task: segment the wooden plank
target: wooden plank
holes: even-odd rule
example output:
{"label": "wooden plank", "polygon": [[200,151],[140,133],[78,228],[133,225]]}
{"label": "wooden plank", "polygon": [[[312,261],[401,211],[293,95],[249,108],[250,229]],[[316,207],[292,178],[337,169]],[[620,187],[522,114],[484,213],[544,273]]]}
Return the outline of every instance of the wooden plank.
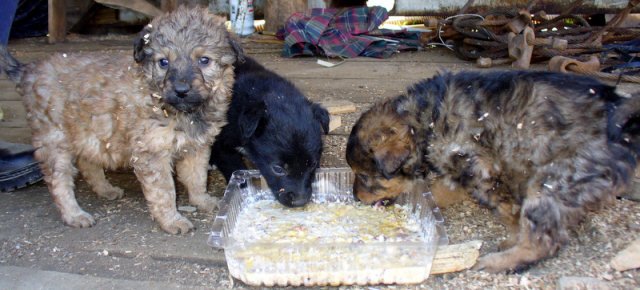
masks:
{"label": "wooden plank", "polygon": [[468,269],[475,264],[479,256],[479,250],[482,245],[482,241],[478,240],[474,240],[460,244],[441,246],[437,249],[432,265],[431,274],[438,274],[455,272]]}
{"label": "wooden plank", "polygon": [[[396,62],[392,63],[373,60],[374,61],[349,61],[341,65],[335,67],[329,68],[318,65],[314,62],[302,61],[293,62],[286,60],[261,62],[264,66],[288,78],[303,78],[316,80],[324,78],[331,79],[340,79],[344,78],[355,79],[379,79],[385,79],[384,83],[389,83],[396,79],[420,79],[432,76],[439,72],[443,71],[438,64],[429,63],[425,61],[408,62]],[[470,63],[460,65],[448,70],[453,72],[465,69],[480,70]]]}
{"label": "wooden plank", "polygon": [[22,102],[23,101],[0,101],[0,107],[3,113],[2,123],[0,121],[0,128],[24,128],[28,126],[26,119],[26,111]]}
{"label": "wooden plank", "polygon": [[636,240],[632,242],[624,249],[617,254],[611,261],[611,265],[613,269],[620,272],[636,268],[640,268],[640,239],[636,239]]}
{"label": "wooden plank", "polygon": [[347,78],[345,79],[290,79],[308,98],[314,101],[320,102],[333,99],[346,100],[356,103],[370,103],[379,101],[388,97],[392,97],[406,92],[406,87],[418,81],[418,79],[399,79],[392,82],[382,82],[377,79],[355,79]]}
{"label": "wooden plank", "polygon": [[167,12],[175,10],[178,6],[178,0],[161,0],[161,9],[163,12]]}
{"label": "wooden plank", "polygon": [[334,115],[330,115],[329,130],[329,132],[331,132],[335,130],[341,126],[342,124],[342,120],[341,116]]}
{"label": "wooden plank", "polygon": [[66,36],[66,9],[64,0],[48,0],[48,29],[49,33],[48,42],[53,43],[64,41]]}
{"label": "wooden plank", "polygon": [[21,101],[22,97],[17,93],[15,83],[12,82],[7,79],[3,76],[0,80],[0,102],[3,101]]}
{"label": "wooden plank", "polygon": [[158,16],[162,14],[162,10],[156,7],[152,4],[144,0],[96,0],[94,1],[103,4],[113,5],[130,9],[139,12],[148,16],[154,17]]}
{"label": "wooden plank", "polygon": [[338,114],[355,112],[356,108],[354,103],[347,100],[326,99],[321,101],[320,102],[321,105],[328,110],[329,114]]}
{"label": "wooden plank", "polygon": [[0,108],[2,108],[3,116],[2,122],[0,122],[0,127],[7,128],[7,127],[16,128],[22,128],[27,126],[27,114],[21,101],[0,101]]}
{"label": "wooden plank", "polygon": [[30,128],[2,128],[0,131],[0,139],[7,142],[18,143],[31,144],[31,132]]}
{"label": "wooden plank", "polygon": [[76,41],[63,42],[52,45],[28,45],[28,43],[22,44],[16,44],[18,40],[16,42],[12,42],[9,46],[12,55],[22,62],[28,62],[37,60],[41,60],[55,53],[64,53],[84,51],[99,51],[107,53],[111,53],[113,51],[125,51],[130,52],[133,48],[133,36],[129,37],[118,37],[118,39],[108,40]]}
{"label": "wooden plank", "polygon": [[[382,59],[367,57],[360,57],[348,59],[345,64],[348,63],[358,62],[381,63],[385,64],[392,63],[424,63],[430,66],[438,66],[438,64],[469,64],[473,67],[475,67],[475,62],[470,62],[459,59],[449,50],[445,48],[434,48],[427,51],[405,52]],[[316,63],[317,59],[321,59],[333,62],[337,62],[339,60],[330,59],[323,57],[303,57],[287,58],[278,56],[274,59],[274,55],[264,55],[251,55],[262,63],[273,62],[274,60],[278,62],[309,63],[319,67],[321,66]],[[547,69],[546,65],[541,65],[540,69]],[[273,47],[274,48],[282,48],[281,46]],[[446,66],[447,68],[451,68],[451,66]],[[339,66],[333,68],[339,68]]]}
{"label": "wooden plank", "polygon": [[269,33],[273,33],[277,32],[280,28],[284,27],[285,22],[293,13],[298,12],[303,12],[307,10],[307,0],[266,0],[264,11],[265,23],[265,32]]}

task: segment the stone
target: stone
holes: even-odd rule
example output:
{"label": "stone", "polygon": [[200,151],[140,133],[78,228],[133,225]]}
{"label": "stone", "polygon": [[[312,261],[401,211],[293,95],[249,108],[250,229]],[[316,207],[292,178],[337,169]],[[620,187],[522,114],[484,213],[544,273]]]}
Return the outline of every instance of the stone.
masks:
{"label": "stone", "polygon": [[640,268],[640,239],[636,239],[635,241],[631,242],[629,246],[628,246],[620,252],[612,259],[611,264],[612,268],[618,271],[624,271],[637,268]]}
{"label": "stone", "polygon": [[190,213],[195,212],[197,210],[196,207],[190,206],[179,206],[178,208],[178,212],[179,211]]}
{"label": "stone", "polygon": [[557,290],[606,290],[611,289],[611,285],[604,281],[591,277],[581,277],[569,276],[565,276],[558,279],[557,284]]}

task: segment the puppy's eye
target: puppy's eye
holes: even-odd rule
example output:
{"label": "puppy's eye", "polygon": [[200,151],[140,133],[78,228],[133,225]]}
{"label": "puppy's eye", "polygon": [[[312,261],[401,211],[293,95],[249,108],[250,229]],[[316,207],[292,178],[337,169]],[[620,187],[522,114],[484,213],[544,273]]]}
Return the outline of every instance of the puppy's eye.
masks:
{"label": "puppy's eye", "polygon": [[165,58],[161,58],[163,59],[158,60],[158,64],[160,68],[166,69],[169,65],[169,60]]}
{"label": "puppy's eye", "polygon": [[205,66],[209,64],[210,60],[208,57],[200,57],[198,61],[200,65]]}
{"label": "puppy's eye", "polygon": [[287,174],[286,170],[281,166],[275,164],[271,166],[272,171],[275,175],[279,176],[283,176]]}

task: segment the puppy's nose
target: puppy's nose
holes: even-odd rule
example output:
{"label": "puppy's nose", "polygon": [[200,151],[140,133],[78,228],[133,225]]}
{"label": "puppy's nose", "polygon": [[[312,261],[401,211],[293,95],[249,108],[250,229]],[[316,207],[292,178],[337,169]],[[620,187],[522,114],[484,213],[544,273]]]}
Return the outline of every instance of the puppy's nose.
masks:
{"label": "puppy's nose", "polygon": [[190,89],[190,85],[187,83],[183,81],[179,81],[174,84],[174,91],[179,95],[177,96],[182,97],[187,93],[188,93]]}
{"label": "puppy's nose", "polygon": [[303,197],[297,197],[293,199],[292,202],[293,207],[300,207],[305,205],[308,201],[308,199]]}
{"label": "puppy's nose", "polygon": [[287,192],[280,192],[279,194],[279,198],[282,203],[290,207],[299,207],[303,206],[309,201],[307,197],[297,195],[297,194],[291,191]]}
{"label": "puppy's nose", "polygon": [[356,183],[354,183],[353,190],[353,196],[355,201],[358,202],[360,201],[360,198],[358,197],[359,189]]}

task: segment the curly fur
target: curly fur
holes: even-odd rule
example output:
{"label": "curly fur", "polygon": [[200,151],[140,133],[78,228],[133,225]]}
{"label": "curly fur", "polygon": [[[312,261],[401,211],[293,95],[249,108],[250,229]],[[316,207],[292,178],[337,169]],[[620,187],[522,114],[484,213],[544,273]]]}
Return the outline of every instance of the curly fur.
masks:
{"label": "curly fur", "polygon": [[362,202],[373,203],[383,200],[392,200],[430,172],[440,175],[452,187],[462,187],[481,203],[495,210],[513,234],[502,246],[504,251],[484,256],[475,268],[494,272],[518,269],[555,253],[568,236],[567,229],[580,221],[588,210],[598,209],[626,189],[636,167],[638,127],[640,112],[640,97],[626,99],[615,93],[616,89],[589,78],[574,75],[540,72],[489,72],[488,73],[464,72],[456,74],[446,73],[418,83],[410,88],[406,94],[375,105],[361,116],[352,130],[347,146],[347,161],[356,174],[354,193]]}
{"label": "curly fur", "polygon": [[[234,77],[232,65],[238,53],[224,26],[224,19],[210,14],[206,9],[181,8],[153,19],[135,42],[135,60],[129,55],[113,53],[80,53],[58,54],[43,61],[24,65],[18,63],[2,48],[1,53],[3,69],[17,84],[17,89],[24,97],[28,121],[32,131],[36,158],[40,163],[46,182],[65,223],[74,227],[87,227],[95,224],[94,218],[79,207],[74,195],[74,177],[78,169],[95,192],[101,197],[115,199],[123,196],[123,190],[110,184],[105,177],[103,170],[132,166],[140,182],[152,216],[164,230],[170,233],[185,233],[193,228],[192,223],[177,212],[172,172],[175,164],[178,178],[187,188],[190,202],[203,210],[213,210],[217,201],[206,193],[207,163],[210,152],[209,147],[225,122],[225,118]],[[168,61],[167,67],[160,64],[161,58]]]}

